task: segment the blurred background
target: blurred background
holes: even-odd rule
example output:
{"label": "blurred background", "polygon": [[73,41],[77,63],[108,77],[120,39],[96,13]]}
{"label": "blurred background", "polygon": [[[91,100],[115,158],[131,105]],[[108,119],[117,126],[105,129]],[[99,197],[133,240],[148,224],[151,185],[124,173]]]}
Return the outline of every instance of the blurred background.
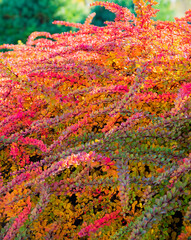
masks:
{"label": "blurred background", "polygon": [[175,16],[178,17],[183,17],[185,12],[186,11],[190,9],[191,9],[191,0],[171,0],[171,6],[174,10],[175,8]]}
{"label": "blurred background", "polygon": [[[83,23],[88,15],[93,12],[97,12],[93,20],[92,24],[99,26],[104,26],[104,21],[113,21],[116,15],[102,7],[89,7],[89,3],[93,2],[93,0],[0,0],[0,45],[4,43],[14,44],[25,43],[30,34],[35,31],[43,31],[53,33],[59,33],[69,31],[77,31],[79,29],[62,26],[54,25],[51,23],[55,20],[60,20]],[[174,17],[183,17],[186,10],[191,9],[191,0],[158,0],[158,4],[154,7],[161,10],[153,20],[174,21]],[[135,14],[133,0],[109,0],[109,2],[114,2],[124,7],[129,8],[131,12]]]}

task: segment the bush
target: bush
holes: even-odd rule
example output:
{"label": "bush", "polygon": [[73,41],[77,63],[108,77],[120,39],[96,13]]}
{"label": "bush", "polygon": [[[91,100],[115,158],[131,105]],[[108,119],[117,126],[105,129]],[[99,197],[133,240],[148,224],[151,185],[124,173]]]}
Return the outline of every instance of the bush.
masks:
{"label": "bush", "polygon": [[137,18],[129,10],[113,3],[95,2],[92,6],[100,5],[116,14],[116,20],[103,27],[97,27],[90,24],[94,15],[90,15],[84,24],[55,21],[54,24],[76,27],[80,31],[61,34],[52,34],[45,32],[35,32],[30,35],[26,44],[0,46],[10,51],[0,54],[1,79],[0,92],[0,165],[1,172],[0,189],[0,203],[1,239],[142,239],[185,239],[190,236],[191,186],[190,180],[191,158],[191,101],[190,48],[191,28],[189,24],[191,10],[187,11],[185,17],[171,22],[154,21],[151,19],[157,11],[152,8],[154,1],[149,4],[142,0],[134,0]]}

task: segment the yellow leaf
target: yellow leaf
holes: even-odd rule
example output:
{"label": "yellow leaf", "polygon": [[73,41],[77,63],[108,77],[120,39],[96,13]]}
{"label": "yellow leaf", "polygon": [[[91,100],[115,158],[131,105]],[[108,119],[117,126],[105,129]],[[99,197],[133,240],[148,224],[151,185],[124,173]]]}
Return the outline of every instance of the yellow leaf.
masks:
{"label": "yellow leaf", "polygon": [[132,209],[133,215],[135,212],[135,206],[136,206],[138,202],[136,200],[132,205]]}

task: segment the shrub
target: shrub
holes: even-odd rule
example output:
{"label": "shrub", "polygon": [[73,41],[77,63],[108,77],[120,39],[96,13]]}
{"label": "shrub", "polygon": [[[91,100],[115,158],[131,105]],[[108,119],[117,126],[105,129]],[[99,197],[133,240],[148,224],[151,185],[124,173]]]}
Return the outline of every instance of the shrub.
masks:
{"label": "shrub", "polygon": [[117,14],[114,22],[108,22],[106,27],[97,27],[90,24],[95,14],[90,15],[84,24],[80,24],[57,21],[53,23],[79,28],[79,32],[59,34],[52,34],[45,32],[35,32],[30,35],[26,45],[1,45],[2,49],[14,50],[0,54],[1,73],[0,98],[0,164],[1,174],[0,187],[1,239],[146,239],[187,239],[190,235],[191,197],[190,193],[191,145],[191,100],[190,49],[191,27],[189,26],[191,10],[187,11],[185,17],[171,22],[153,21],[156,11],[151,7],[157,3],[153,1],[134,0],[137,18],[129,10],[113,3],[97,2],[90,4],[94,6],[100,5]]}

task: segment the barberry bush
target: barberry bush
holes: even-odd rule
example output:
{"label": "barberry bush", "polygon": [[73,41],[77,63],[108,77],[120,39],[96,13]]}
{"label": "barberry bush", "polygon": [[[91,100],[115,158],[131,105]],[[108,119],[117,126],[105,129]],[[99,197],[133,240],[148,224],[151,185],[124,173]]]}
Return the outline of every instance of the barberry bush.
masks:
{"label": "barberry bush", "polygon": [[84,24],[80,24],[58,21],[52,23],[78,28],[78,32],[67,32],[63,34],[51,34],[47,32],[35,32],[30,35],[26,44],[14,45],[3,44],[0,48],[10,50],[0,54],[0,218],[0,239],[6,240],[17,239],[124,239],[130,240],[145,239],[188,239],[191,235],[191,172],[191,45],[191,9],[181,18],[175,18],[175,22],[155,21],[151,19],[158,12],[152,7],[158,3],[153,0],[134,0],[136,17],[126,8],[107,2],[93,2],[92,6],[102,6],[116,14],[115,22],[106,22],[106,26],[98,27],[91,24],[94,12],[87,18]]}

